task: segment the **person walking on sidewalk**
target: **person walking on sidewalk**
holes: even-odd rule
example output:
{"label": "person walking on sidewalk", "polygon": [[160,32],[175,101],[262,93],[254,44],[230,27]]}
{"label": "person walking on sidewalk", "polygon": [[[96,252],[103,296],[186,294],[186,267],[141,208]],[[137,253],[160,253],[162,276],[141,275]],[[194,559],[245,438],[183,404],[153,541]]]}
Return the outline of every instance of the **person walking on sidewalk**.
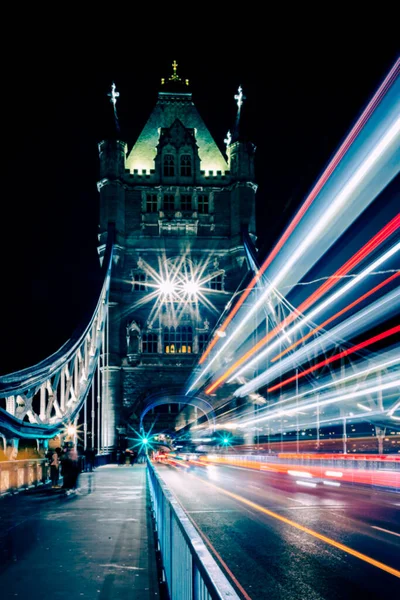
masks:
{"label": "person walking on sidewalk", "polygon": [[50,472],[51,478],[52,488],[58,488],[59,474],[59,467],[60,465],[59,456],[56,450],[51,456],[50,465]]}

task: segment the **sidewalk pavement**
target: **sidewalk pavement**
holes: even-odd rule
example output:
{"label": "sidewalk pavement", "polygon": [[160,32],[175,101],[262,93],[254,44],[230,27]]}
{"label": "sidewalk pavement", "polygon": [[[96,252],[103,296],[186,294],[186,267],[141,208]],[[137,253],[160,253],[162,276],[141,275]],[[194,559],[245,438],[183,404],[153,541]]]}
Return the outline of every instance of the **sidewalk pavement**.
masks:
{"label": "sidewalk pavement", "polygon": [[91,473],[81,473],[79,482],[80,488],[79,493],[66,496],[63,490],[39,488],[28,493],[0,499],[0,596],[2,600],[28,597],[33,600],[49,597],[55,599],[124,600],[131,599],[146,600],[160,597],[149,495],[146,484],[146,466],[120,467],[109,465],[97,469]]}

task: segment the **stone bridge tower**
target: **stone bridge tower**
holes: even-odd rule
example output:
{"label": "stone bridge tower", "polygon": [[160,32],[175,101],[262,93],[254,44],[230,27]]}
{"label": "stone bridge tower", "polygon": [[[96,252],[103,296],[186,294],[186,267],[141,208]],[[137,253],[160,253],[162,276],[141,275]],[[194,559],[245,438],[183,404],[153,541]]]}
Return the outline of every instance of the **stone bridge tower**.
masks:
{"label": "stone bridge tower", "polygon": [[[108,223],[115,223],[116,243],[109,311],[109,351],[103,367],[103,416],[105,427],[103,445],[110,448],[118,445],[118,435],[123,436],[129,424],[137,428],[143,404],[150,393],[182,389],[201,354],[218,319],[247,268],[241,235],[243,225],[255,235],[254,145],[239,141],[236,127],[233,137],[228,134],[226,156],[221,152],[194,105],[188,83],[180,78],[174,61],[172,77],[162,81],[156,104],[138,139],[130,150],[122,139],[106,140],[99,143],[100,165],[100,216],[99,255],[104,253]],[[163,406],[157,416],[156,431],[171,424],[171,417],[176,417],[171,406]]]}

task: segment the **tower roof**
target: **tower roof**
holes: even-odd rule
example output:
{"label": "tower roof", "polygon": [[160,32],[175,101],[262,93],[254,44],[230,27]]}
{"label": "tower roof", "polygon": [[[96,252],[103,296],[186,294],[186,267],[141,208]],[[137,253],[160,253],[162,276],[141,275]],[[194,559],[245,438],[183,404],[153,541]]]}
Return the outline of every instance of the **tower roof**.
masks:
{"label": "tower roof", "polygon": [[174,61],[173,66],[173,73],[168,80],[162,79],[157,102],[147,122],[129,154],[126,161],[126,167],[132,171],[136,168],[140,173],[144,170],[149,171],[154,168],[154,160],[156,156],[156,148],[159,142],[161,128],[169,128],[178,118],[185,128],[194,129],[196,141],[201,162],[201,169],[207,172],[227,171],[229,168],[227,163],[192,101],[192,95],[189,89],[188,80],[182,80],[177,73],[178,64]]}

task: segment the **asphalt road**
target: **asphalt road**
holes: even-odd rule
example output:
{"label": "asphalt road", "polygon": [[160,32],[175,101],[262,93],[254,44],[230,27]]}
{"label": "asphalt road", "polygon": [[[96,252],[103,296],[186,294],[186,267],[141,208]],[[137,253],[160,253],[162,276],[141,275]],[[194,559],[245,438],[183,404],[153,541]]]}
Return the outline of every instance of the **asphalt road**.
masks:
{"label": "asphalt road", "polygon": [[157,465],[158,472],[201,532],[217,560],[229,575],[240,596],[247,600],[276,599],[294,600],[400,598],[400,494],[349,485],[332,488],[321,486],[312,488],[296,483],[296,479],[286,474],[259,472],[228,466],[194,467],[189,471],[171,466]]}

